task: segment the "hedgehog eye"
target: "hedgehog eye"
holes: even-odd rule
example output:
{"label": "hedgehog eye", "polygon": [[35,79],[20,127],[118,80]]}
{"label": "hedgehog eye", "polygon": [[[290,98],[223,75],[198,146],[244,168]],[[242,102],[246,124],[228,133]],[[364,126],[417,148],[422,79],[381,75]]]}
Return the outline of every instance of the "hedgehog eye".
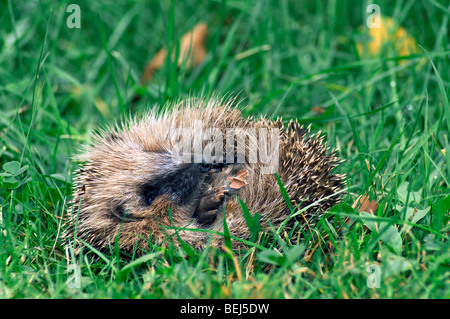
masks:
{"label": "hedgehog eye", "polygon": [[147,205],[151,205],[153,201],[156,197],[157,196],[153,193],[149,193],[145,195],[145,202]]}
{"label": "hedgehog eye", "polygon": [[205,173],[211,170],[212,166],[212,165],[208,163],[207,164],[204,160],[200,165],[201,172]]}
{"label": "hedgehog eye", "polygon": [[151,187],[150,187],[145,190],[144,200],[146,205],[150,206],[154,200],[157,196],[157,192],[155,188]]}

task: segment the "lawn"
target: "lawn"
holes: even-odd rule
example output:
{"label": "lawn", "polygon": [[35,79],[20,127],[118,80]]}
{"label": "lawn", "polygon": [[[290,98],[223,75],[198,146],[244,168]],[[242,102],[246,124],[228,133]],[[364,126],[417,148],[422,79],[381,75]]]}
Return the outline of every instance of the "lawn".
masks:
{"label": "lawn", "polygon": [[[449,30],[450,8],[446,0],[377,1],[381,14],[403,28],[389,33],[377,53],[370,50],[371,32],[376,32],[369,22],[368,1],[241,0],[215,1],[78,1],[80,25],[72,27],[77,18],[67,3],[47,0],[33,1],[2,0],[0,7],[0,298],[450,298],[450,158],[449,154],[450,102],[450,35]],[[149,254],[140,259],[124,260],[115,252],[102,254],[89,247],[77,255],[63,247],[62,235],[72,190],[72,177],[78,163],[71,159],[96,128],[113,123],[124,116],[139,114],[168,102],[194,95],[214,95],[238,97],[247,115],[282,116],[286,123],[292,118],[322,133],[344,161],[336,170],[347,175],[347,196],[320,219],[314,230],[298,234],[283,232],[260,235],[247,252],[197,251],[180,247],[151,245]],[[200,21],[207,25],[206,56],[195,68],[165,62],[148,83],[141,83],[141,74],[147,62],[162,48],[179,53],[178,39]],[[409,48],[403,48],[401,42],[408,38]],[[365,198],[366,209],[357,205]]]}

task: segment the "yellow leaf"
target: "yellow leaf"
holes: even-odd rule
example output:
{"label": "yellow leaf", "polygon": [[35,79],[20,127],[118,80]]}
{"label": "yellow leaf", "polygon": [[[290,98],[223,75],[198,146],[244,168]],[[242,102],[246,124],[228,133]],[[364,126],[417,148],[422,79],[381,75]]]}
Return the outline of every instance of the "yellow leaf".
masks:
{"label": "yellow leaf", "polygon": [[[365,57],[370,56],[376,56],[382,54],[385,48],[392,48],[397,56],[405,56],[419,52],[418,51],[418,47],[415,39],[407,33],[405,29],[397,24],[392,18],[382,16],[379,28],[368,28],[368,34],[371,38],[366,47],[362,42],[357,42],[357,49],[360,55]],[[400,61],[400,63],[404,63],[404,61]]]}

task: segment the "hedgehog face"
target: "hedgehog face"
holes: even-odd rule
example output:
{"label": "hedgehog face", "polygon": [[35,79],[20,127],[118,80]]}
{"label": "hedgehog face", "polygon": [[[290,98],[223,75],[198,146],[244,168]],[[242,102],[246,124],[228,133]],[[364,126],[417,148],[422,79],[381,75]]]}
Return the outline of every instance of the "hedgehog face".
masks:
{"label": "hedgehog face", "polygon": [[226,203],[237,191],[226,186],[227,178],[243,165],[222,162],[218,163],[205,160],[200,163],[185,163],[176,155],[168,141],[163,141],[161,136],[157,139],[156,134],[152,134],[153,144],[149,145],[149,139],[143,140],[141,131],[128,131],[121,134],[112,133],[96,141],[94,147],[81,158],[86,163],[80,168],[76,182],[77,191],[74,196],[72,217],[76,222],[71,225],[78,237],[98,247],[112,246],[118,238],[122,250],[130,252],[137,238],[151,238],[160,241],[174,232],[171,228],[175,227],[204,228],[211,228],[218,215],[222,212]]}
{"label": "hedgehog face", "polygon": [[136,190],[140,195],[142,206],[150,208],[155,205],[160,209],[158,205],[160,197],[164,199],[168,205],[168,209],[173,210],[176,214],[174,221],[182,221],[176,224],[180,227],[185,226],[183,221],[190,221],[204,227],[208,227],[216,218],[219,208],[223,206],[225,197],[236,193],[225,186],[220,190],[216,189],[215,185],[225,185],[225,179],[231,169],[221,172],[227,168],[228,164],[224,163],[211,163],[203,162],[201,163],[192,163],[172,164],[177,167],[159,175],[150,176],[145,183],[141,185],[140,190]]}

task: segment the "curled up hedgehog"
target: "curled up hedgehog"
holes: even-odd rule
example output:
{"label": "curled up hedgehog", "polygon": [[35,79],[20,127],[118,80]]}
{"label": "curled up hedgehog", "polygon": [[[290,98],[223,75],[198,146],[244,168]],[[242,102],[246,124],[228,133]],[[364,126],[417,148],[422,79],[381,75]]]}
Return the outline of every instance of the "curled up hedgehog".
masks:
{"label": "curled up hedgehog", "polygon": [[[235,238],[248,239],[250,232],[238,199],[239,197],[251,213],[258,212],[261,216],[260,223],[263,230],[270,224],[276,227],[291,219],[300,223],[314,223],[318,216],[338,202],[343,188],[343,177],[332,170],[341,162],[323,141],[323,137],[318,134],[312,136],[309,131],[291,120],[286,129],[281,120],[269,121],[263,118],[256,120],[243,117],[238,109],[232,106],[232,101],[214,99],[191,98],[167,106],[164,112],[151,111],[139,118],[133,119],[95,134],[78,159],[82,164],[75,176],[73,197],[66,228],[66,238],[73,242],[79,239],[102,251],[106,251],[117,243],[121,252],[143,254],[149,249],[149,242],[166,243],[170,237],[178,244],[179,239],[199,249],[205,248],[207,244],[220,249],[223,245],[224,216],[231,236]],[[275,173],[277,173],[294,207],[298,210],[307,207],[300,215],[290,218],[291,211],[281,192]],[[239,249],[246,245],[235,239],[231,241],[234,248]],[[215,232],[202,232],[197,229],[207,229]],[[287,228],[294,223],[286,222]]]}

